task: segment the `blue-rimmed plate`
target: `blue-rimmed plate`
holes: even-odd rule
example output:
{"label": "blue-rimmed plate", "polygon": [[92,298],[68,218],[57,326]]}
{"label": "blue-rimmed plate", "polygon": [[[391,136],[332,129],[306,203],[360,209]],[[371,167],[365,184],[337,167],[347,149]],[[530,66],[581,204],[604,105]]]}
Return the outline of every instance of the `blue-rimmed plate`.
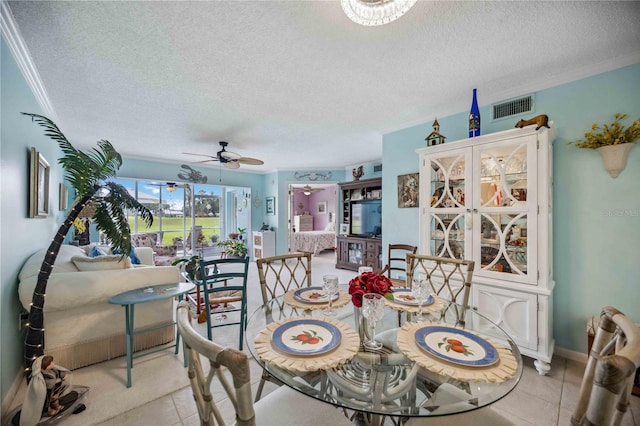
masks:
{"label": "blue-rimmed plate", "polygon": [[[306,287],[298,289],[294,293],[294,297],[295,299],[305,303],[329,303],[329,297],[324,291],[322,287]],[[332,300],[334,301],[339,298],[339,293],[335,293]]]}
{"label": "blue-rimmed plate", "polygon": [[499,355],[495,347],[484,339],[476,335],[463,330],[451,327],[441,326],[427,326],[417,330],[415,334],[416,343],[421,349],[434,356],[449,362],[461,365],[476,367],[482,367],[489,366],[495,363],[499,360]]}
{"label": "blue-rimmed plate", "polygon": [[333,325],[320,320],[307,319],[289,321],[275,329],[272,337],[272,341],[275,347],[286,353],[296,355],[316,355],[325,353],[331,351],[339,345],[341,340],[341,332]]}
{"label": "blue-rimmed plate", "polygon": [[[394,288],[393,294],[393,301],[396,303],[413,306],[418,306],[419,304],[417,300],[413,297],[411,289],[403,288]],[[423,304],[423,306],[427,306],[434,303],[434,299],[431,294]]]}

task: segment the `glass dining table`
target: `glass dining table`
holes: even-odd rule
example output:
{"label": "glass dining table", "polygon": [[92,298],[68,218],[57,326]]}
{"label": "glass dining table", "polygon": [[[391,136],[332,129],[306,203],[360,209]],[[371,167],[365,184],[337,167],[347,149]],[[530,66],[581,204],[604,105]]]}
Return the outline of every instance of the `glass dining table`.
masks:
{"label": "glass dining table", "polygon": [[[397,308],[385,307],[383,318],[375,325],[375,338],[384,344],[380,350],[368,350],[360,340],[365,339],[360,312],[349,302],[333,309],[335,316],[326,316],[326,310],[317,305],[304,309],[304,304],[288,304],[286,295],[271,300],[250,315],[245,336],[249,351],[262,368],[282,383],[308,396],[348,410],[365,413],[373,425],[380,424],[384,416],[405,417],[424,417],[457,414],[488,406],[502,398],[515,388],[521,377],[523,364],[517,345],[504,331],[476,311],[442,300],[439,309],[426,310],[428,316],[419,322],[409,321],[398,327]],[[344,350],[335,334],[358,339],[350,352]],[[304,349],[317,341],[326,348],[317,352]],[[336,357],[344,353],[344,359],[324,365],[323,360]],[[341,286],[341,298],[349,298],[345,286]],[[301,349],[292,349],[293,343],[299,344]]]}

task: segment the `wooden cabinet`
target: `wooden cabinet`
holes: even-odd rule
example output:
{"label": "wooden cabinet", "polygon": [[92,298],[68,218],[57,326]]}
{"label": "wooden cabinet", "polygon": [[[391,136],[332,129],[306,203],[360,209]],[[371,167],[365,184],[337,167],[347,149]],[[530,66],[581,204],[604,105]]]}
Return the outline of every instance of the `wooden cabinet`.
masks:
{"label": "wooden cabinet", "polygon": [[341,183],[340,187],[342,224],[347,225],[348,235],[341,235],[337,237],[337,259],[336,268],[353,270],[357,271],[360,266],[371,266],[377,272],[382,269],[381,217],[382,210],[381,206],[382,178],[374,178],[364,180]]}
{"label": "wooden cabinet", "polygon": [[253,261],[261,258],[275,256],[275,231],[253,231]]}
{"label": "wooden cabinet", "polygon": [[313,231],[313,221],[314,217],[310,215],[295,215],[294,218],[294,227],[295,231]]}
{"label": "wooden cabinet", "polygon": [[337,236],[337,261],[336,268],[343,269],[347,269],[357,271],[360,266],[369,266],[373,268],[376,273],[381,269],[381,251],[382,243],[380,239],[341,236]]}
{"label": "wooden cabinet", "polygon": [[[537,359],[536,366],[541,374],[546,374],[554,350],[552,311],[554,281],[551,262],[552,235],[552,143],[556,135],[552,122],[551,127],[536,131],[534,126],[501,132],[425,148],[417,150],[420,160],[420,253],[446,257],[473,259],[476,263],[473,277],[471,305],[510,334],[518,344],[522,353]],[[492,332],[488,322],[486,333]]]}

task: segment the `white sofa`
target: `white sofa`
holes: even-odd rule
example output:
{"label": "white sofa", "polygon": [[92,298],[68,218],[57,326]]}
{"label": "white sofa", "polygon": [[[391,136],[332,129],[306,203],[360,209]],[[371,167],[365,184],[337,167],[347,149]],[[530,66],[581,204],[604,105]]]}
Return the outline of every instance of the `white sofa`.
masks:
{"label": "white sofa", "polygon": [[[179,268],[171,266],[154,266],[152,248],[137,248],[136,253],[144,266],[130,267],[128,262],[120,269],[80,271],[71,259],[76,256],[88,258],[85,248],[68,245],[62,245],[47,285],[44,309],[45,353],[54,356],[56,364],[73,369],[118,357],[126,354],[125,337],[125,314],[122,306],[108,304],[109,298],[121,292],[154,285],[180,282]],[[135,311],[135,330],[173,321],[173,303],[171,299],[137,305]],[[31,256],[24,264],[19,275],[19,298],[25,309],[29,309],[38,274],[46,250],[40,250]],[[135,336],[135,350],[140,350],[170,342],[176,337],[173,324]]]}

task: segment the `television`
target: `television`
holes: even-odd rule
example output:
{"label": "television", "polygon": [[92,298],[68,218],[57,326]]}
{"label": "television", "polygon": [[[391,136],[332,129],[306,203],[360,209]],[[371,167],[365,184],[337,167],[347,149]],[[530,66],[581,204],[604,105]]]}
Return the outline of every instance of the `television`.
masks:
{"label": "television", "polygon": [[382,200],[364,200],[366,201],[355,202],[351,204],[351,234],[358,236],[375,237],[381,237],[382,231],[382,223],[381,219],[382,215]]}

